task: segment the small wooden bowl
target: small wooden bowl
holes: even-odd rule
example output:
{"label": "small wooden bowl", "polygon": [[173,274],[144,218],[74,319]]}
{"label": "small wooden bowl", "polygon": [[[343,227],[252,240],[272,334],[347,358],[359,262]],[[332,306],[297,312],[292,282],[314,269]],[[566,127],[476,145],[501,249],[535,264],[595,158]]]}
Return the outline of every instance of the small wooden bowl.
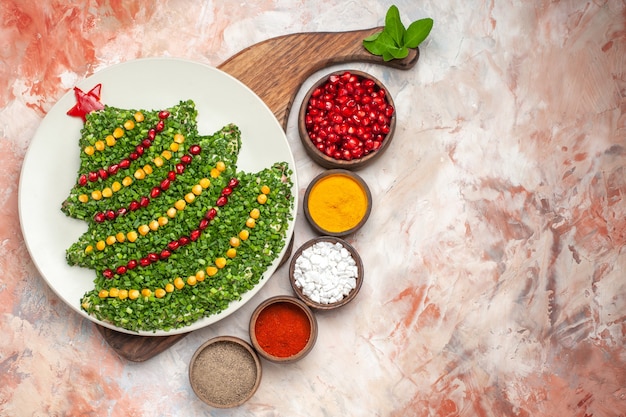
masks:
{"label": "small wooden bowl", "polygon": [[193,391],[204,403],[217,408],[229,408],[241,405],[253,396],[260,384],[262,373],[261,363],[259,357],[250,345],[240,338],[229,336],[219,336],[209,340],[198,348],[191,359],[189,369],[189,378]]}
{"label": "small wooden bowl", "polygon": [[[301,141],[307,153],[311,158],[315,162],[324,168],[331,169],[335,168],[353,170],[362,168],[370,164],[382,155],[389,146],[393,138],[396,128],[396,108],[392,97],[387,88],[377,79],[373,76],[363,71],[349,69],[334,72],[324,76],[319,80],[309,89],[304,98],[301,105],[298,117],[298,128]],[[363,79],[369,79],[375,82],[377,88],[385,91],[385,98],[388,105],[393,107],[394,111],[389,120],[389,131],[383,139],[379,148],[357,159],[348,160],[338,159],[327,155],[316,147],[310,137],[306,127],[305,118],[308,112],[308,105],[315,90],[329,81],[331,76],[342,76],[346,71]]]}
{"label": "small wooden bowl", "polygon": [[[366,182],[359,176],[352,171],[341,169],[331,169],[321,173],[313,179],[306,189],[303,202],[304,213],[307,220],[314,230],[321,235],[340,237],[346,236],[355,232],[361,228],[367,221],[371,212],[372,202],[372,197],[371,192]],[[352,185],[356,185],[363,195],[361,197],[365,199],[365,210],[361,217],[351,224],[346,228],[340,229],[324,224],[319,217],[322,213],[310,209],[311,195],[319,191],[317,187],[332,176],[343,176],[352,181]],[[324,210],[324,214],[334,213],[334,215],[345,219],[348,208],[336,201],[327,200],[329,206],[328,210]],[[324,194],[313,197],[318,199],[324,197]],[[348,200],[345,204],[351,204]],[[332,198],[329,194],[328,199]]]}
{"label": "small wooden bowl", "polygon": [[[264,301],[256,308],[251,317],[249,325],[249,333],[252,345],[259,355],[269,361],[277,363],[291,363],[299,360],[306,356],[313,348],[317,338],[318,328],[316,319],[309,307],[300,299],[290,296],[274,296]],[[289,324],[275,314],[277,307],[284,311],[289,311],[289,315],[300,314],[308,321],[309,332],[308,339],[304,345],[298,350],[289,356],[285,356],[272,354],[267,346],[263,346],[264,341],[262,341],[257,333],[257,325],[263,321],[267,323],[273,323],[272,328],[277,329],[277,336],[270,341],[275,342],[279,342],[282,336],[288,337],[294,334],[287,331],[280,333],[280,326]]]}
{"label": "small wooden bowl", "polygon": [[[303,244],[295,253],[291,260],[289,268],[289,277],[292,288],[298,298],[312,308],[320,310],[329,310],[338,308],[345,305],[350,302],[356,297],[360,290],[363,282],[364,274],[364,267],[360,256],[354,247],[344,240],[336,237],[328,236],[322,236],[310,240]],[[301,286],[297,284],[296,271],[296,265],[303,252],[320,242],[328,242],[334,244],[339,243],[348,251],[354,260],[357,268],[356,285],[350,292],[341,299],[332,303],[324,303],[315,301],[309,297]]]}

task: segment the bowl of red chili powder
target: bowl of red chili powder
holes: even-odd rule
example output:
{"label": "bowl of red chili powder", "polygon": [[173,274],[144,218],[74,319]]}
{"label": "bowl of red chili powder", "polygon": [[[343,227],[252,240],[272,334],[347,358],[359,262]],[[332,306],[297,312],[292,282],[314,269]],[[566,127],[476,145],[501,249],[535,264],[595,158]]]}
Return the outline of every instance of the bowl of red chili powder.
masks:
{"label": "bowl of red chili powder", "polygon": [[391,143],[395,131],[396,119],[395,105],[391,95],[383,84],[373,76],[365,72],[356,70],[342,70],[328,74],[316,82],[307,92],[300,107],[298,122],[298,128],[301,141],[307,153],[316,163],[326,168],[358,169],[366,166],[382,155]]}
{"label": "bowl of red chili powder", "polygon": [[249,332],[252,345],[260,356],[272,362],[285,363],[294,362],[303,358],[309,353],[315,344],[318,332],[316,319],[309,307],[296,297],[288,296],[275,296],[264,301],[256,308],[251,317],[249,327]]}

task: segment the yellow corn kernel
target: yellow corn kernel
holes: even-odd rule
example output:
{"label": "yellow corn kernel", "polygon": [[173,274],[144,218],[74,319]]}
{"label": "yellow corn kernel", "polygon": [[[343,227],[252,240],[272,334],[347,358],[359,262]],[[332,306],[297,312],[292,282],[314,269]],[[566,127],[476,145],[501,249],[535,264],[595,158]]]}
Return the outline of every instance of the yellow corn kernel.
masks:
{"label": "yellow corn kernel", "polygon": [[220,258],[216,258],[215,263],[216,266],[221,269],[225,267],[226,265],[226,259],[223,257],[218,257]]}
{"label": "yellow corn kernel", "polygon": [[267,201],[267,195],[265,194],[259,194],[257,197],[257,202],[260,204],[265,204]]}
{"label": "yellow corn kernel", "polygon": [[205,280],[206,274],[204,270],[198,270],[195,275],[195,280],[196,278],[197,282],[201,282]]}
{"label": "yellow corn kernel", "polygon": [[154,231],[158,230],[159,226],[159,222],[156,220],[152,220],[151,222],[150,220],[149,226],[150,230]]}
{"label": "yellow corn kernel", "polygon": [[115,236],[117,241],[121,243],[123,243],[126,239],[126,237],[124,233],[122,232],[118,232]]}
{"label": "yellow corn kernel", "polygon": [[196,198],[195,194],[191,193],[189,193],[185,195],[185,201],[188,203],[192,203],[195,199]]}
{"label": "yellow corn kernel", "polygon": [[118,127],[113,131],[113,135],[115,139],[117,139],[121,138],[124,134],[124,132],[122,128]]}
{"label": "yellow corn kernel", "polygon": [[170,220],[166,217],[162,216],[157,219],[157,221],[159,226],[165,226],[169,221]]}
{"label": "yellow corn kernel", "polygon": [[143,236],[147,235],[149,233],[150,229],[151,228],[147,225],[145,224],[138,226],[138,232]]}
{"label": "yellow corn kernel", "polygon": [[187,277],[187,284],[191,286],[192,286],[196,285],[197,281],[195,276],[194,275]]}
{"label": "yellow corn kernel", "polygon": [[254,228],[256,224],[256,222],[254,218],[249,217],[246,221],[246,226],[250,228]]}
{"label": "yellow corn kernel", "polygon": [[150,297],[152,295],[152,291],[150,289],[146,288],[144,288],[143,290],[142,288],[141,295],[144,297]]}
{"label": "yellow corn kernel", "polygon": [[183,288],[185,284],[181,277],[177,277],[174,281],[174,286],[179,290]]}
{"label": "yellow corn kernel", "polygon": [[243,230],[241,230],[238,235],[241,240],[244,241],[248,239],[249,237],[249,231],[245,229]]}
{"label": "yellow corn kernel", "polygon": [[261,188],[261,193],[265,194],[269,194],[270,193],[270,189],[267,185],[263,185]]}
{"label": "yellow corn kernel", "polygon": [[135,289],[132,289],[128,291],[128,298],[132,300],[133,300],[137,299],[140,295],[140,294],[139,290]]}
{"label": "yellow corn kernel", "polygon": [[111,235],[112,236],[108,236],[105,241],[108,246],[115,244],[117,241],[115,236]]}
{"label": "yellow corn kernel", "polygon": [[129,231],[126,236],[129,242],[133,243],[134,242],[138,239],[138,235],[137,232],[133,231]]}
{"label": "yellow corn kernel", "polygon": [[192,188],[192,193],[197,196],[201,194],[203,190],[203,187],[199,184],[195,184]]}
{"label": "yellow corn kernel", "polygon": [[139,180],[143,180],[145,178],[146,174],[146,172],[141,168],[140,168],[136,170],[134,174],[134,177]]}
{"label": "yellow corn kernel", "polygon": [[95,150],[96,149],[92,146],[88,146],[84,148],[84,153],[90,156],[94,154]]}
{"label": "yellow corn kernel", "polygon": [[257,208],[255,208],[250,211],[250,217],[256,220],[257,219],[260,217],[260,210]]}
{"label": "yellow corn kernel", "polygon": [[88,245],[85,249],[85,254],[89,254],[93,252],[94,248],[92,245]]}
{"label": "yellow corn kernel", "polygon": [[218,272],[218,268],[214,266],[209,266],[206,268],[206,272],[208,276],[213,276]]}
{"label": "yellow corn kernel", "polygon": [[235,248],[229,248],[226,253],[226,256],[231,259],[232,259],[236,256],[237,252]]}
{"label": "yellow corn kernel", "polygon": [[199,185],[204,189],[208,188],[211,184],[210,180],[207,178],[203,178],[199,181]]}
{"label": "yellow corn kernel", "polygon": [[165,290],[161,288],[157,288],[155,291],[155,297],[158,298],[162,298],[166,295],[166,291]]}
{"label": "yellow corn kernel", "polygon": [[169,218],[174,218],[176,216],[177,210],[175,207],[172,207],[168,209],[166,213]]}
{"label": "yellow corn kernel", "polygon": [[100,290],[98,294],[100,298],[107,298],[109,296],[109,292],[107,290],[103,289],[101,290]]}
{"label": "yellow corn kernel", "polygon": [[175,143],[180,144],[184,143],[185,138],[182,134],[178,133],[179,134],[175,134],[173,139]]}
{"label": "yellow corn kernel", "polygon": [[179,144],[175,142],[174,142],[170,144],[169,149],[173,152],[177,152],[179,149]]}
{"label": "yellow corn kernel", "polygon": [[96,141],[94,145],[95,149],[99,151],[103,151],[104,150],[106,146],[104,141],[100,140],[98,141]]}
{"label": "yellow corn kernel", "polygon": [[109,289],[109,297],[111,297],[115,298],[119,296],[119,292],[118,288],[113,287]]}
{"label": "yellow corn kernel", "polygon": [[172,157],[172,153],[168,150],[164,150],[161,154],[161,156],[167,160],[170,160]]}
{"label": "yellow corn kernel", "polygon": [[122,181],[122,185],[126,187],[130,186],[133,182],[133,180],[130,176],[126,176]]}
{"label": "yellow corn kernel", "polygon": [[80,195],[79,195],[78,199],[81,203],[85,203],[88,202],[89,198],[90,197],[86,194],[82,194]]}
{"label": "yellow corn kernel", "polygon": [[216,169],[221,172],[225,171],[226,167],[224,162],[222,161],[218,161],[216,164]]}
{"label": "yellow corn kernel", "polygon": [[135,126],[135,124],[133,120],[127,120],[123,125],[126,130],[132,130]]}
{"label": "yellow corn kernel", "polygon": [[106,246],[106,245],[105,241],[101,240],[96,243],[96,249],[100,251],[104,250]]}
{"label": "yellow corn kernel", "polygon": [[162,167],[164,164],[164,160],[160,156],[156,156],[153,161],[156,167]]}
{"label": "yellow corn kernel", "polygon": [[181,200],[177,200],[174,205],[175,208],[180,211],[185,209],[184,208],[186,207],[186,203],[185,200],[179,199]]}
{"label": "yellow corn kernel", "polygon": [[92,190],[91,196],[93,200],[100,200],[102,197],[102,192],[99,190],[94,190],[93,192]]}
{"label": "yellow corn kernel", "polygon": [[119,289],[118,297],[120,300],[124,300],[124,299],[128,298],[129,295],[128,290],[122,289],[120,291]]}
{"label": "yellow corn kernel", "polygon": [[114,181],[116,182],[112,183],[111,188],[113,192],[117,192],[121,189],[122,185],[119,181]]}
{"label": "yellow corn kernel", "polygon": [[102,196],[106,198],[110,198],[113,194],[113,192],[111,188],[109,187],[107,187],[102,190]]}
{"label": "yellow corn kernel", "polygon": [[220,175],[220,171],[216,168],[212,168],[210,172],[210,176],[213,178],[218,178]]}
{"label": "yellow corn kernel", "polygon": [[168,294],[169,293],[173,292],[175,288],[173,284],[169,283],[168,282],[165,286],[165,290]]}
{"label": "yellow corn kernel", "polygon": [[134,118],[136,122],[140,122],[144,121],[145,117],[142,112],[139,112],[139,111],[134,114]]}
{"label": "yellow corn kernel", "polygon": [[148,175],[153,173],[153,169],[151,165],[148,164],[144,166],[143,169],[147,176]]}
{"label": "yellow corn kernel", "polygon": [[229,242],[231,246],[235,248],[240,246],[240,241],[238,237],[231,237]]}
{"label": "yellow corn kernel", "polygon": [[108,135],[105,139],[106,145],[110,147],[115,145],[116,143],[116,139],[112,136],[114,135]]}

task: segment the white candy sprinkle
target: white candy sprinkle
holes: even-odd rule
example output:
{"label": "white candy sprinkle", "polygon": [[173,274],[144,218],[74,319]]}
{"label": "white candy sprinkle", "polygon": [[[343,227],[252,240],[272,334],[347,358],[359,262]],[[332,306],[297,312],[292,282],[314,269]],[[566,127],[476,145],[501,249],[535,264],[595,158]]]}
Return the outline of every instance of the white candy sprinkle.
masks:
{"label": "white candy sprinkle", "polygon": [[330,304],[340,301],[350,293],[356,286],[356,281],[358,270],[356,262],[347,249],[342,244],[321,241],[302,251],[300,256],[296,259],[294,267],[294,278],[296,286],[301,289],[304,295],[315,302],[323,304]]}

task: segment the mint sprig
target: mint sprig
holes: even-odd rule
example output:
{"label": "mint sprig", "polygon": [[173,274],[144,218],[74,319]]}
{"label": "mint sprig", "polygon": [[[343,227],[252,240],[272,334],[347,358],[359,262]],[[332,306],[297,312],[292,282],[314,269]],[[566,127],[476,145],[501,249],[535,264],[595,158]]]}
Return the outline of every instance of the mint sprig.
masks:
{"label": "mint sprig", "polygon": [[414,49],[426,39],[432,29],[433,23],[433,19],[429,18],[420,19],[411,23],[407,29],[401,21],[399,10],[397,6],[393,5],[388,9],[383,30],[368,37],[363,40],[364,47],[371,53],[378,56],[382,56],[385,61],[405,58],[408,54],[410,49]]}

